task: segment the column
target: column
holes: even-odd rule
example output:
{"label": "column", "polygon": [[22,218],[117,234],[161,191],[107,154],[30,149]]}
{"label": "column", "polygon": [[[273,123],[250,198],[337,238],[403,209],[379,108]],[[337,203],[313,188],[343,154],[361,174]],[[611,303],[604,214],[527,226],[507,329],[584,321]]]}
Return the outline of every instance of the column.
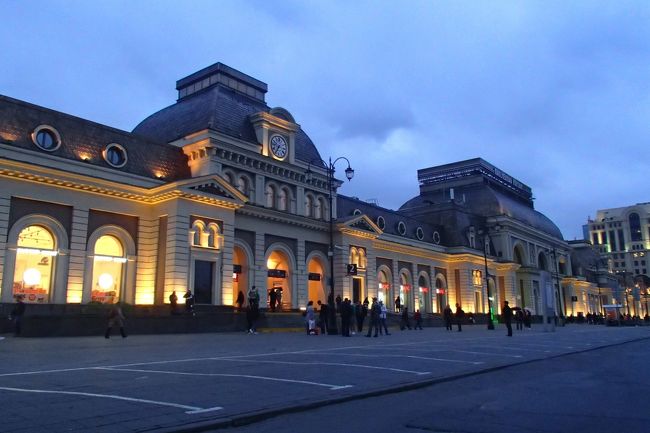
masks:
{"label": "column", "polygon": [[[262,299],[266,300],[268,291],[267,284],[267,275],[268,277],[267,267],[265,259],[265,233],[257,231],[256,233],[255,240],[254,274],[251,285],[257,286],[260,296],[260,302],[264,307],[267,303],[262,301]],[[248,288],[244,293],[246,294]]]}
{"label": "column", "polygon": [[189,216],[176,214],[168,216],[165,265],[164,290],[164,299],[168,299],[170,294],[175,290],[180,300],[182,296],[189,287],[190,260],[188,238],[189,240]]}
{"label": "column", "polygon": [[1,296],[3,290],[12,290],[12,285],[10,284],[6,287],[2,287],[2,283],[4,275],[4,268],[6,248],[6,243],[8,228],[10,205],[10,195],[6,189],[0,193],[0,299],[7,299],[7,296]]}
{"label": "column", "polygon": [[217,304],[226,305],[232,305],[233,301],[235,298],[233,294],[233,265],[234,243],[234,223],[224,221],[223,226],[223,242],[220,256],[222,269],[221,276],[221,281],[220,294],[218,293],[214,299],[217,300]]}
{"label": "column", "polygon": [[67,286],[67,295],[61,294],[60,303],[87,303],[91,301],[91,294],[92,286],[84,293],[83,288],[85,272],[92,272],[92,269],[85,270],[85,266],[87,261],[87,248],[94,248],[86,245],[87,239],[88,221],[89,209],[86,207],[75,207],[73,210],[72,219],[71,234],[69,246],[69,266]]}
{"label": "column", "polygon": [[140,304],[153,305],[155,302],[155,290],[156,270],[158,246],[158,218],[146,218],[140,217],[138,223],[138,253],[136,265],[136,276],[135,303]]}
{"label": "column", "polygon": [[297,307],[300,308],[305,307],[308,301],[308,282],[305,252],[305,243],[304,239],[297,239],[296,265],[295,280],[297,299]]}

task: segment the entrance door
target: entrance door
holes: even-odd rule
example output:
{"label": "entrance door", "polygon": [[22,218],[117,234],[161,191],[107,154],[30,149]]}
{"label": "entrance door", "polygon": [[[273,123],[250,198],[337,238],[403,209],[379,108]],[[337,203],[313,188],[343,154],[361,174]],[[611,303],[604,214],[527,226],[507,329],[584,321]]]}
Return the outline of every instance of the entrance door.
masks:
{"label": "entrance door", "polygon": [[212,296],[213,278],[214,262],[197,260],[195,261],[194,276],[194,290],[195,302],[198,304],[212,304]]}
{"label": "entrance door", "polygon": [[362,302],[362,279],[360,278],[353,278],[353,285],[352,302],[354,303],[358,302]]}

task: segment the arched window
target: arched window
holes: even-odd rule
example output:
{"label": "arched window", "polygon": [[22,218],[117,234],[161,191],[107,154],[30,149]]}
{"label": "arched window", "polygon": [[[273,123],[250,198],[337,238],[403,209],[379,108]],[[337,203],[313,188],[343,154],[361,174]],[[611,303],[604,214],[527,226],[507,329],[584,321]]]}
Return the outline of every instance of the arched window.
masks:
{"label": "arched window", "polygon": [[221,238],[220,229],[218,225],[214,223],[210,223],[207,228],[208,234],[208,242],[207,246],[211,248],[220,248],[220,242]]}
{"label": "arched window", "polygon": [[240,176],[237,181],[237,189],[243,194],[247,196],[248,196],[249,188],[249,183],[247,178],[243,176]]}
{"label": "arched window", "polygon": [[234,183],[233,181],[233,177],[232,173],[228,171],[224,171],[223,174],[224,179],[230,184],[232,185]]}
{"label": "arched window", "polygon": [[17,237],[17,251],[14,271],[13,296],[23,296],[25,302],[34,303],[43,303],[48,302],[53,278],[53,259],[57,255],[56,240],[52,233],[44,227],[37,225],[31,225],[24,228]]}
{"label": "arched window", "polygon": [[638,213],[631,213],[628,218],[629,222],[631,237],[632,242],[638,241],[642,241],[642,234],[640,220]]}
{"label": "arched window", "polygon": [[278,193],[278,209],[282,211],[284,211],[288,210],[287,203],[288,205],[288,193],[286,189],[287,188],[280,188],[279,192]]}
{"label": "arched window", "polygon": [[323,202],[320,198],[315,202],[314,209],[314,218],[317,219],[322,219],[323,217]]}
{"label": "arched window", "polygon": [[314,213],[314,202],[313,198],[310,194],[306,194],[308,195],[305,195],[305,216],[309,217],[313,217]]}
{"label": "arched window", "polygon": [[275,189],[272,185],[268,185],[267,184],[265,193],[266,195],[266,207],[270,208],[274,208],[275,206],[275,202],[276,198]]}
{"label": "arched window", "polygon": [[319,197],[318,202],[318,206],[320,209],[320,215],[316,218],[320,219],[324,219],[328,218],[328,213],[329,209],[327,204],[325,198],[321,197]]}
{"label": "arched window", "polygon": [[103,235],[96,240],[94,248],[91,298],[91,302],[107,303],[111,304],[119,301],[120,297],[122,293],[124,265],[127,261],[121,241],[115,237],[110,235]]}
{"label": "arched window", "polygon": [[206,227],[202,220],[195,220],[190,231],[190,242],[192,246],[207,246],[208,244],[209,233],[206,233]]}
{"label": "arched window", "polygon": [[348,263],[352,264],[357,264],[355,265],[359,266],[359,257],[357,249],[355,247],[351,247],[350,250],[350,259],[349,257],[350,262]]}
{"label": "arched window", "polygon": [[359,260],[358,267],[363,269],[367,267],[367,261],[366,254],[364,249],[360,248],[358,251],[359,256]]}

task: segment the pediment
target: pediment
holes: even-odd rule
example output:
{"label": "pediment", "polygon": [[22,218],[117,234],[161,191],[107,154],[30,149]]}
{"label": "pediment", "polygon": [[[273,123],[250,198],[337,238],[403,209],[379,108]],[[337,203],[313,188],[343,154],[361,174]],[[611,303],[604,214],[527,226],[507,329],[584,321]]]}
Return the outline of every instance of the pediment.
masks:
{"label": "pediment", "polygon": [[381,235],[383,232],[377,225],[372,222],[372,220],[365,215],[358,215],[346,221],[342,222],[341,227],[343,229],[366,233],[366,235],[375,236],[375,237]]}

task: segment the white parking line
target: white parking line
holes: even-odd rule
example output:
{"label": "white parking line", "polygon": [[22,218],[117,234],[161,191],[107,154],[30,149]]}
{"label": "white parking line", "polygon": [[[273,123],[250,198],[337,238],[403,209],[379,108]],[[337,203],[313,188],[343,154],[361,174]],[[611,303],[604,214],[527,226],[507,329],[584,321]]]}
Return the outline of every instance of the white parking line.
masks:
{"label": "white parking line", "polygon": [[258,363],[278,364],[295,365],[319,365],[336,366],[371,369],[383,370],[420,375],[424,375],[431,374],[431,372],[425,371],[414,371],[395,368],[358,364],[324,362],[307,362],[285,361],[254,360],[231,359],[219,358],[214,360],[223,361],[239,362]]}
{"label": "white parking line", "polygon": [[[399,350],[421,353],[435,353],[446,352],[463,353],[480,355],[491,356],[495,356],[515,358],[522,358],[522,355],[514,355],[499,353],[483,352],[466,350],[454,349],[443,349],[445,348],[437,349],[426,349],[406,348],[402,348]],[[379,350],[384,349],[381,347],[375,347]]]}
{"label": "white parking line", "polygon": [[[441,358],[427,357],[411,355],[404,355],[392,354],[388,355],[382,354],[362,354],[342,353],[337,354],[343,356],[381,358],[405,358],[426,360],[430,360],[442,362],[459,363],[477,365],[484,364],[483,362],[477,361],[469,361],[457,360]],[[327,354],[329,353],[324,353],[314,352],[314,354]]]}
{"label": "white parking line", "polygon": [[83,392],[63,391],[32,389],[27,389],[4,387],[0,387],[0,390],[31,393],[52,394],[74,395],[87,397],[91,397],[112,399],[149,404],[172,407],[174,407],[186,410],[186,414],[193,414],[211,411],[222,410],[224,407],[219,407],[203,408],[172,403],[127,397],[115,395],[90,393]]}
{"label": "white parking line", "polygon": [[[499,347],[500,350],[518,351],[531,352],[544,353],[548,353],[552,352],[550,350],[534,349],[529,348],[511,347]],[[486,346],[475,346],[478,347],[484,347],[492,349],[494,349],[494,347],[485,345]]]}
{"label": "white parking line", "polygon": [[337,385],[308,381],[288,379],[284,379],[275,377],[260,376],[254,375],[232,374],[222,373],[199,373],[181,372],[157,370],[120,368],[97,367],[96,370],[124,371],[144,373],[151,373],[188,376],[227,377],[245,378],[262,380],[279,382],[294,383],[317,386],[329,388],[331,390],[338,390],[352,387],[354,385]]}

